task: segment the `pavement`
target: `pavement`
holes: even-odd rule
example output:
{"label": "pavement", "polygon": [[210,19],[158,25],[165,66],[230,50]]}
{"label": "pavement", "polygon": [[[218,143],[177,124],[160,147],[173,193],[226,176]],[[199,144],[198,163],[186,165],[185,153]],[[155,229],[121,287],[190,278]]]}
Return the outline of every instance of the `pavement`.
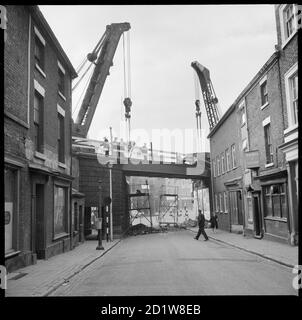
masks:
{"label": "pavement", "polygon": [[70,279],[103,256],[121,241],[119,238],[110,242],[102,241],[102,244],[105,250],[96,250],[98,240],[90,240],[80,244],[72,250],[55,256],[47,260],[38,260],[37,264],[19,269],[7,275],[7,290],[4,292],[6,297],[15,296],[47,296],[59,287],[68,283]]}
{"label": "pavement", "polygon": [[[222,230],[216,229],[214,233],[212,229],[206,228],[206,232],[210,239],[221,242],[245,251],[251,253],[255,254],[262,257],[292,268],[296,265],[298,265],[298,246],[291,246],[291,245],[264,239],[258,239],[251,236],[244,236],[240,234],[228,232]],[[192,227],[187,229],[197,234],[198,228],[199,227]],[[202,234],[199,238],[202,239]]]}
{"label": "pavement", "polygon": [[165,296],[242,295],[297,295],[298,291],[294,289],[293,284],[294,275],[291,268],[285,266],[218,241],[210,240],[206,242],[202,239],[194,240],[193,233],[188,230],[180,230],[140,235],[126,238],[117,245],[111,252],[95,262],[71,279],[65,286],[61,286],[50,294],[51,297],[96,296]]}
{"label": "pavement", "polygon": [[[38,260],[37,264],[20,269],[7,275],[7,284],[6,297],[15,296],[46,296],[50,295],[60,287],[67,285],[75,276],[95,262],[99,260],[104,260],[103,256],[122,240],[117,239],[111,242],[103,241],[104,250],[100,251],[96,250],[97,240],[86,241],[69,252],[63,253],[46,260]],[[205,229],[210,239],[216,242],[248,252],[290,268],[298,264],[298,247],[294,247],[284,244],[268,240],[261,239],[261,240],[255,238],[227,232],[221,230],[217,230],[213,233],[212,229]],[[198,229],[193,227],[188,230],[195,234]],[[136,239],[135,236],[130,238]],[[200,240],[202,242],[202,234]]]}

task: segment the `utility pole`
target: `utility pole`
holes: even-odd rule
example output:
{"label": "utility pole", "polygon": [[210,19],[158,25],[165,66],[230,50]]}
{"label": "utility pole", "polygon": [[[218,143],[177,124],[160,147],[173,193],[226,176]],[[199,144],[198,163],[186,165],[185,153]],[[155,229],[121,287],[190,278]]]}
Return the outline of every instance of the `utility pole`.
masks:
{"label": "utility pole", "polygon": [[102,245],[102,184],[101,186],[102,181],[100,180],[98,181],[99,187],[99,206],[98,215],[97,224],[96,226],[98,230],[98,244],[96,248],[96,250],[104,250],[104,248]]}

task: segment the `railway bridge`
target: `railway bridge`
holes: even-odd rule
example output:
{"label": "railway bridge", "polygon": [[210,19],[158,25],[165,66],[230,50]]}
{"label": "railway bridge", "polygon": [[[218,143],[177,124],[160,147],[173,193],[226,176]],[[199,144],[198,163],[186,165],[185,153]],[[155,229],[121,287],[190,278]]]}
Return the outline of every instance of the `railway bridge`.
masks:
{"label": "railway bridge", "polygon": [[[190,181],[192,188],[191,196],[193,200],[193,191],[198,197],[198,189],[206,189],[210,192],[210,164],[209,153],[192,154],[188,155],[172,152],[167,152],[136,148],[136,152],[131,154],[123,152],[121,145],[112,148],[110,155],[102,148],[100,148],[101,142],[84,139],[73,142],[73,164],[74,188],[85,194],[85,202],[84,227],[86,236],[91,233],[91,215],[99,215],[99,208],[101,207],[102,216],[105,222],[106,209],[100,200],[110,196],[112,202],[110,207],[112,212],[112,219],[111,226],[113,238],[118,238],[128,230],[131,224],[131,196],[133,196],[133,187],[131,184],[137,177],[138,181],[145,181],[148,185],[148,179],[156,178],[164,180],[168,179],[171,180],[178,179]],[[154,208],[150,210],[150,215],[155,213]],[[104,225],[103,236],[106,232]],[[154,186],[155,190],[160,187]],[[160,197],[158,191],[156,196]]]}

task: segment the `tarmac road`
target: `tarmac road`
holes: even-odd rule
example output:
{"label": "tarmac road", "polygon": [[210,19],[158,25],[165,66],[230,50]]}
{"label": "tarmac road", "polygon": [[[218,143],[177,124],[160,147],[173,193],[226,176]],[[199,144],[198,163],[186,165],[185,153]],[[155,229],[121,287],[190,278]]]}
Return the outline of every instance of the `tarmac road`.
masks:
{"label": "tarmac road", "polygon": [[195,234],[186,230],[172,232],[134,236],[125,239],[108,253],[85,269],[51,294],[53,296],[127,296],[150,295],[297,295],[297,291],[293,290],[292,283],[294,275],[291,269],[255,255],[247,253],[214,240],[203,241],[202,235],[198,241],[193,239]]}

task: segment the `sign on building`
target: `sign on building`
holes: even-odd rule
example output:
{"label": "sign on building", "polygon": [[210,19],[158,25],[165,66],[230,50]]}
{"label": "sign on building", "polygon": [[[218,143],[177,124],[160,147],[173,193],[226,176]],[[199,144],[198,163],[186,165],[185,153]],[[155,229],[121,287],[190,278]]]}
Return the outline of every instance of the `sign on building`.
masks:
{"label": "sign on building", "polygon": [[260,167],[259,151],[258,150],[255,150],[251,151],[246,151],[245,154],[245,160],[246,168],[249,169],[256,169]]}

